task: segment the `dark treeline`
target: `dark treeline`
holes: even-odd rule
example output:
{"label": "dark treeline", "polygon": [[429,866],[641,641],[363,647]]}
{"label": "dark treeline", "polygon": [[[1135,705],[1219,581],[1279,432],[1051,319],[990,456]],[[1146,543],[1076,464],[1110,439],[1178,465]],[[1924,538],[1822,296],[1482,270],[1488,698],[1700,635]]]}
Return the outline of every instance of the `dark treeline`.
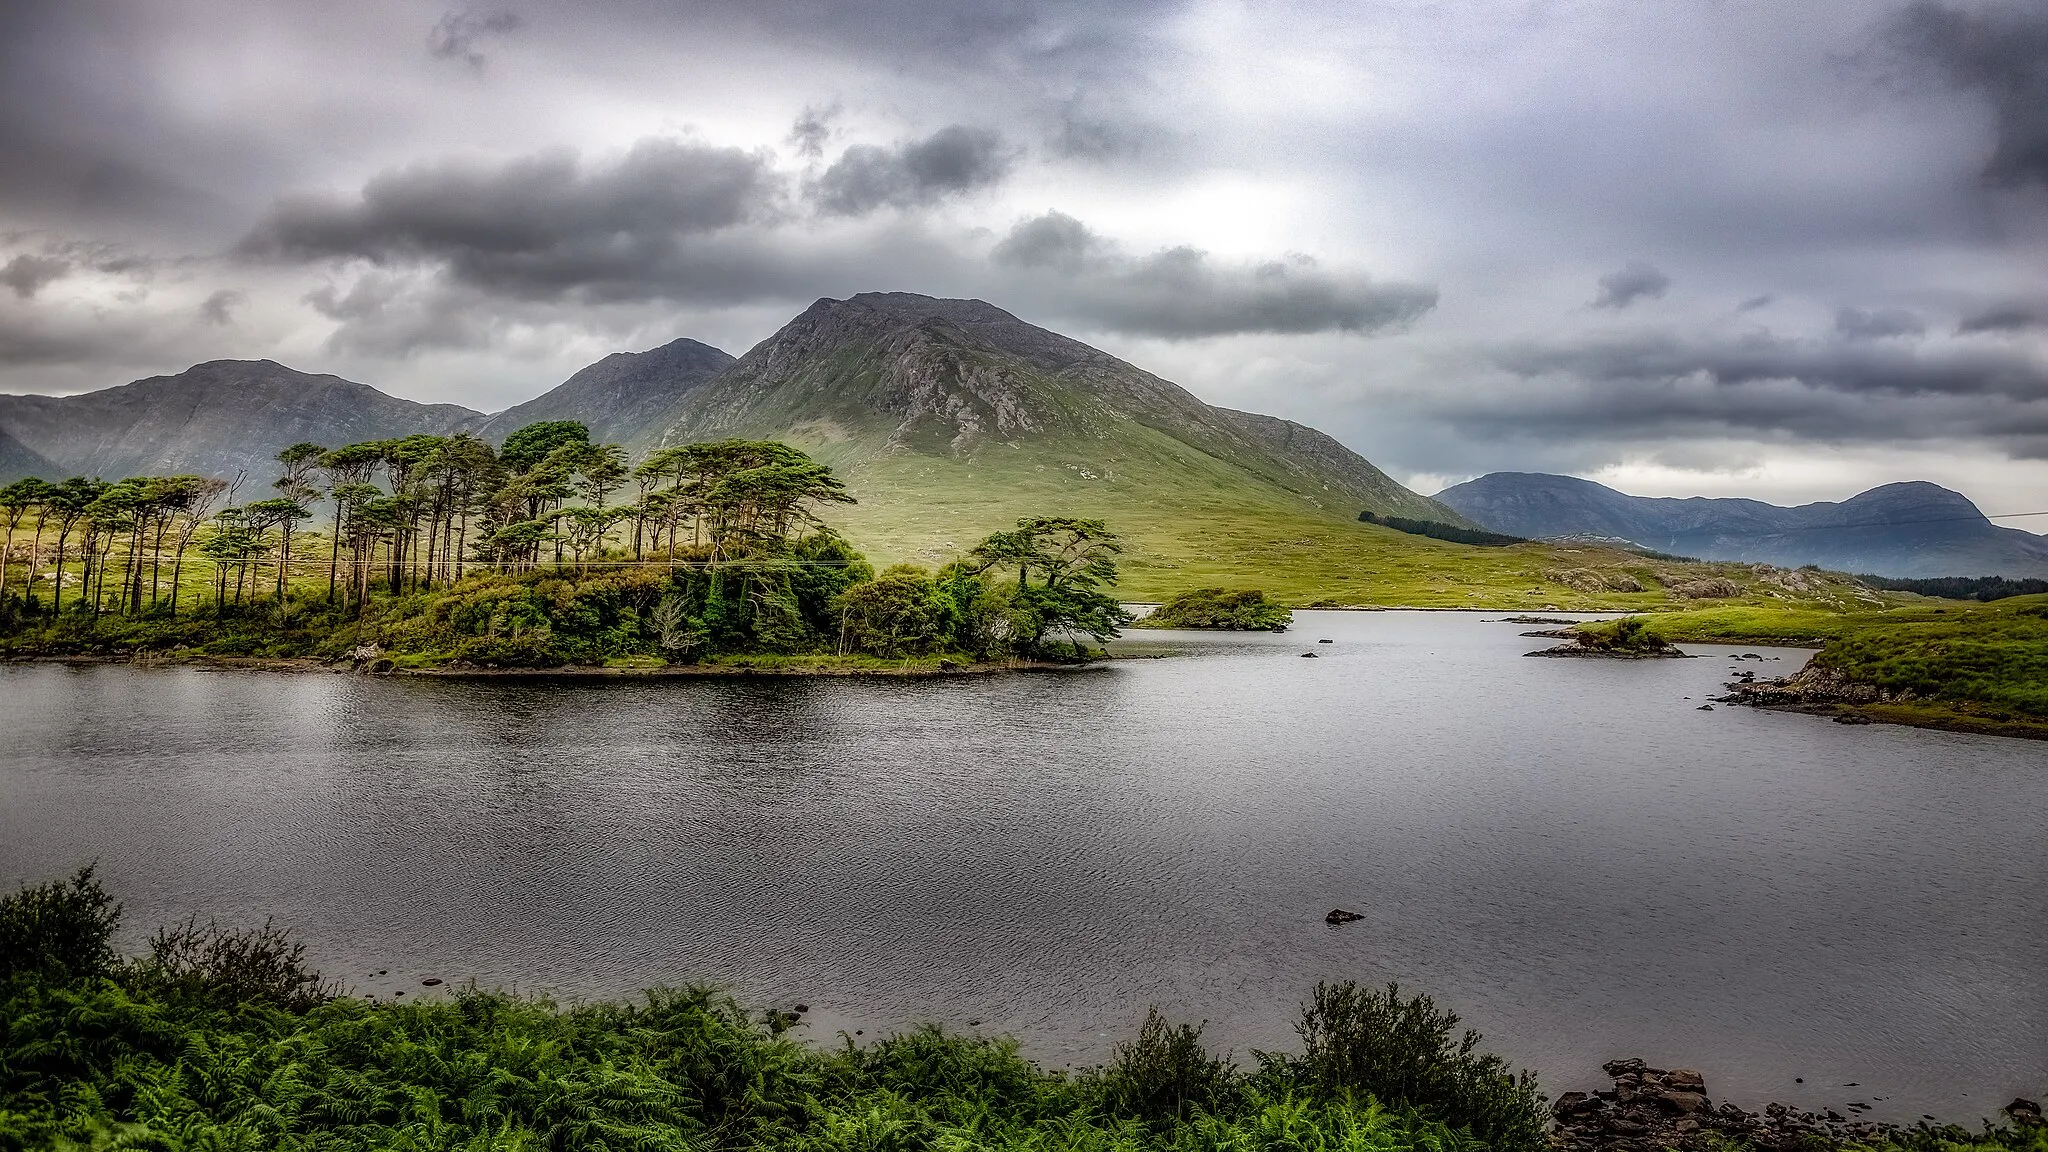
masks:
{"label": "dark treeline", "polygon": [[1860,574],[1856,579],[1870,587],[1883,590],[1908,592],[1931,597],[1989,602],[2012,597],[2048,593],[2048,579],[2011,579],[1996,576],[1980,577],[1897,578]]}
{"label": "dark treeline", "polygon": [[1435,521],[1381,515],[1368,510],[1358,514],[1358,521],[1389,527],[1405,533],[1469,545],[1498,547],[1528,542],[1524,538],[1477,529],[1466,528]]}
{"label": "dark treeline", "polygon": [[583,424],[552,420],[516,430],[499,449],[473,436],[416,436],[328,448],[308,442],[281,451],[269,496],[239,500],[249,482],[187,476],[21,481],[0,491],[6,534],[0,561],[0,630],[47,645],[114,642],[273,655],[326,654],[367,644],[431,662],[452,659],[491,665],[545,665],[644,656],[678,661],[735,652],[1031,657],[1112,635],[1125,618],[1113,596],[1120,542],[1100,521],[1039,516],[992,535],[936,573],[905,565],[877,574],[820,516],[824,507],[855,501],[829,468],[782,442],[730,440],[662,448],[631,467],[622,446],[592,443]]}

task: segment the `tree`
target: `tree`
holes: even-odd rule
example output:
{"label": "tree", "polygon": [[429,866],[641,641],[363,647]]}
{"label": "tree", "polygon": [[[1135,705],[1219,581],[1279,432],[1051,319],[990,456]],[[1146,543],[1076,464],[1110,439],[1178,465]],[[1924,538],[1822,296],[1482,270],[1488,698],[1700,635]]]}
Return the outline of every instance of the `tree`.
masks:
{"label": "tree", "polygon": [[[994,533],[972,548],[964,568],[975,575],[1007,568],[1016,569],[1017,581],[1012,597],[1014,606],[1028,613],[1030,633],[1019,646],[1029,651],[1040,651],[1049,632],[1085,635],[1100,642],[1114,637],[1131,618],[1116,599],[1100,589],[1118,582],[1115,558],[1122,550],[1120,539],[1101,520],[1064,517],[1033,517],[1019,520],[1016,530]],[[1012,619],[1022,623],[1026,617],[1013,614]],[[1079,640],[1074,639],[1075,652],[1080,654]]]}
{"label": "tree", "polygon": [[841,593],[836,602],[841,618],[839,645],[842,652],[849,648],[884,657],[923,655],[943,650],[951,643],[959,609],[925,571],[910,565],[891,568],[874,580],[856,584]]}
{"label": "tree", "polygon": [[[62,590],[67,543],[75,526],[88,515],[90,509],[108,486],[102,480],[73,477],[65,480],[45,494],[45,513],[54,512],[59,522],[52,599],[52,615],[61,610]],[[85,579],[81,576],[81,596]]]}
{"label": "tree", "polygon": [[242,510],[247,523],[258,541],[272,526],[280,529],[279,559],[275,587],[281,610],[286,607],[288,571],[291,538],[295,523],[308,517],[308,511],[296,501],[288,497],[279,497],[248,503]]}
{"label": "tree", "polygon": [[562,447],[573,445],[587,446],[591,443],[587,426],[579,422],[562,420],[539,422],[522,427],[508,436],[497,456],[505,467],[515,473],[528,471]]}
{"label": "tree", "polygon": [[322,455],[317,466],[327,474],[327,496],[334,502],[334,515],[330,562],[329,604],[335,601],[344,507],[340,494],[342,490],[367,483],[382,460],[382,446],[374,441],[344,446]]}
{"label": "tree", "polygon": [[[0,489],[0,517],[5,521],[5,544],[0,546],[0,594],[5,592],[7,567],[11,560],[14,536],[21,523],[32,509],[41,512],[50,484],[37,478],[25,478]],[[32,564],[28,581],[33,582],[34,573]],[[28,583],[24,584],[24,598],[29,591]],[[40,535],[40,514],[38,520],[38,535]]]}

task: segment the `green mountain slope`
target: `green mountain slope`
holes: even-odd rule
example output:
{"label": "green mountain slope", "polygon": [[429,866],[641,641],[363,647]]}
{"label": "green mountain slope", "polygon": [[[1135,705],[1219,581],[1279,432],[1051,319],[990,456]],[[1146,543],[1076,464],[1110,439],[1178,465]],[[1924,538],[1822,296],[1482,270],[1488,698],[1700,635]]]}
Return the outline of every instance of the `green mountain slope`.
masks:
{"label": "green mountain slope", "polygon": [[1405,488],[1325,434],[1292,422],[1209,406],[1183,389],[1086,345],[1033,326],[985,303],[898,294],[863,294],[844,301],[821,300],[722,373],[690,391],[676,405],[656,443],[671,444],[731,435],[787,439],[835,465],[862,501],[839,515],[843,527],[881,560],[940,561],[1021,515],[1050,512],[1103,517],[1129,537],[1132,590],[1141,594],[1198,580],[1275,583],[1281,567],[1301,572],[1304,559],[1318,571],[1293,583],[1329,588],[1369,553],[1414,551],[1416,538],[1355,522],[1359,510],[1463,524],[1458,514]]}

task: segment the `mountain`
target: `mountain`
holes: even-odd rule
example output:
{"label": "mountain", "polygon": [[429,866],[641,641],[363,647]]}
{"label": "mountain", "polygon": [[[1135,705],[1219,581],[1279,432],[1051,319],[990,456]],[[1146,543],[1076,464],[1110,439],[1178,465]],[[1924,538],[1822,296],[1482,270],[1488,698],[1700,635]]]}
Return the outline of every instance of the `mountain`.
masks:
{"label": "mountain", "polygon": [[302,373],[269,360],[203,362],[183,372],[69,397],[0,395],[0,431],[46,463],[45,478],[87,474],[112,479],[141,474],[192,473],[230,478],[245,470],[262,487],[274,471],[273,456],[286,446],[307,441],[328,445],[443,431],[482,419],[482,414],[456,405],[420,405],[335,376]]}
{"label": "mountain", "polygon": [[1704,559],[1764,562],[1790,567],[1812,564],[1835,570],[1901,577],[2000,575],[2013,578],[2048,576],[2048,538],[1993,524],[1964,495],[1928,482],[1887,484],[1842,501],[1783,507],[1749,499],[1635,497],[1584,479],[1546,474],[1496,472],[1442,491],[1435,498],[1490,530],[1536,539],[1613,538],[1654,550]]}
{"label": "mountain", "polygon": [[1134,538],[1133,565],[1200,569],[1218,554],[1230,554],[1232,570],[1251,570],[1250,556],[1317,548],[1333,559],[1347,545],[1385,531],[1355,523],[1359,510],[1463,524],[1456,512],[1411,492],[1324,433],[1290,421],[1208,405],[1180,387],[1087,345],[1034,326],[988,303],[897,293],[873,293],[817,302],[726,369],[679,398],[654,444],[673,444],[733,435],[783,439],[812,451],[846,476],[862,503],[837,514],[849,533],[885,559],[941,560],[1018,516],[1039,512],[1101,516]]}
{"label": "mountain", "polygon": [[7,484],[26,477],[35,477],[47,480],[61,479],[66,474],[56,464],[29,448],[0,428],[0,484]]}
{"label": "mountain", "polygon": [[735,362],[730,353],[685,337],[646,352],[611,354],[575,373],[562,384],[536,398],[489,417],[475,431],[485,438],[500,444],[512,432],[528,424],[550,420],[581,420],[589,427],[593,438],[601,442],[634,443],[665,427],[664,418],[687,392]]}

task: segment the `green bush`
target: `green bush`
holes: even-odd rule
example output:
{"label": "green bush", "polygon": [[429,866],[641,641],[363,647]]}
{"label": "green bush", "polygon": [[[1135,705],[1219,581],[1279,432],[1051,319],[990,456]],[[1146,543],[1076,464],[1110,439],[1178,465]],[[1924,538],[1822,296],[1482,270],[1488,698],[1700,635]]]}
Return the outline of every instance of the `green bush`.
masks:
{"label": "green bush", "polygon": [[67,879],[24,888],[0,901],[0,977],[35,975],[66,981],[87,979],[108,973],[118,960],[110,942],[122,910],[96,879],[94,865],[85,865]]}
{"label": "green bush", "polygon": [[1201,1044],[1202,1025],[1171,1025],[1152,1007],[1134,1040],[1118,1045],[1111,1060],[1096,1080],[1105,1113],[1155,1124],[1186,1119],[1199,1112],[1225,1112],[1238,1093],[1237,1070],[1229,1060],[1211,1055]]}
{"label": "green bush", "polygon": [[1139,627],[1261,631],[1285,626],[1292,622],[1292,612],[1284,606],[1267,600],[1263,591],[1254,589],[1232,591],[1219,588],[1203,588],[1175,595],[1150,614],[1135,623]]}
{"label": "green bush", "polygon": [[1498,1152],[1533,1152],[1543,1146],[1548,1122],[1542,1098],[1530,1073],[1514,1074],[1500,1057],[1477,1050],[1481,1037],[1471,1030],[1454,1039],[1458,1016],[1438,1008],[1426,994],[1403,999],[1396,983],[1374,990],[1350,982],[1319,984],[1297,1027],[1306,1048],[1298,1063],[1305,1078],[1327,1092],[1350,1091],[1366,1094],[1395,1107],[1412,1107],[1453,1128],[1465,1129]]}
{"label": "green bush", "polygon": [[837,597],[843,642],[853,650],[884,657],[920,656],[943,650],[951,645],[959,610],[950,597],[923,570],[906,567],[891,568],[876,579],[849,587]]}

